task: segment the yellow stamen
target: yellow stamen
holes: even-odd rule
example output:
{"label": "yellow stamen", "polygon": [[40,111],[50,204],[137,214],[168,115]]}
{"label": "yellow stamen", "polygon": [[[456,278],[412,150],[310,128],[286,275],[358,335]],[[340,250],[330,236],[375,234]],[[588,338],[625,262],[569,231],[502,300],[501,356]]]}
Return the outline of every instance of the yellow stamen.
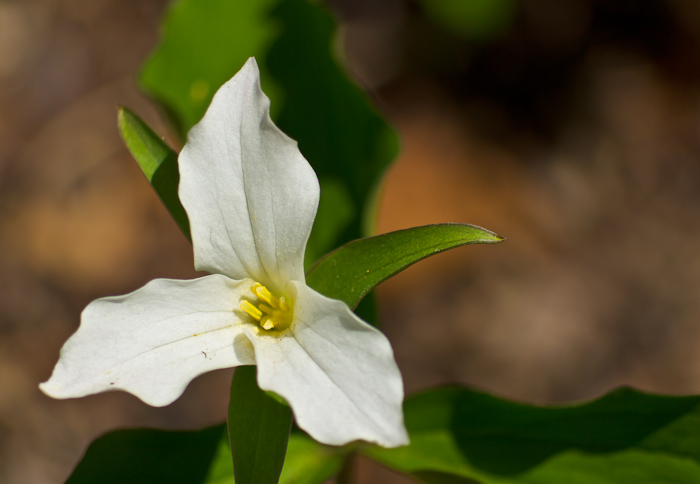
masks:
{"label": "yellow stamen", "polygon": [[262,316],[262,311],[245,299],[244,301],[242,301],[240,306],[242,310],[258,321],[260,321]]}
{"label": "yellow stamen", "polygon": [[280,331],[285,329],[291,324],[292,316],[290,305],[284,296],[278,298],[271,293],[266,287],[259,283],[256,283],[251,286],[250,290],[260,302],[256,305],[246,300],[242,300],[240,308],[255,320],[259,322],[261,328],[267,331],[274,329]]}
{"label": "yellow stamen", "polygon": [[273,295],[270,292],[266,287],[259,283],[255,283],[251,288],[251,291],[260,299],[264,301],[274,308],[279,308],[279,300]]}

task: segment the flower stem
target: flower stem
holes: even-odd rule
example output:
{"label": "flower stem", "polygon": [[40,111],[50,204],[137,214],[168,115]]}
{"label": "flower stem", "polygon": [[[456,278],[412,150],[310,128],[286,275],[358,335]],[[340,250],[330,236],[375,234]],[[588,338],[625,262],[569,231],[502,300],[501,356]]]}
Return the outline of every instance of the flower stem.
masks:
{"label": "flower stem", "polygon": [[231,389],[231,395],[228,412],[228,430],[234,467],[234,476],[236,484],[277,484],[282,470],[291,428],[292,418],[291,408],[275,399],[258,388],[256,377],[256,366],[243,366],[235,369]]}

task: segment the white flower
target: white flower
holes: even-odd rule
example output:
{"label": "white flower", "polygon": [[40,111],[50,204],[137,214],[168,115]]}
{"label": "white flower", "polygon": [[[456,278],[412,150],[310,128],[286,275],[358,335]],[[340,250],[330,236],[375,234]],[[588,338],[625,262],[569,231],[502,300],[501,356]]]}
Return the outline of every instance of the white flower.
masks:
{"label": "white flower", "polygon": [[298,425],[320,442],[336,446],[361,439],[394,448],[408,443],[402,412],[403,386],[390,344],[380,332],[356,317],[345,303],[325,297],[306,285],[303,269],[304,252],[319,202],[319,180],[294,143],[273,124],[269,116],[269,100],[260,88],[258,66],[252,58],[216,94],[202,121],[191,130],[179,158],[181,178],[179,194],[190,220],[196,268],[212,274],[195,280],[156,279],[131,294],[94,300],[83,312],[79,329],[65,344],[51,378],[39,386],[46,394],[55,398],[79,397],[110,390],[125,390],[154,406],[166,406],[178,398],[193,378],[214,369],[256,364],[259,388],[281,395],[291,406]]}

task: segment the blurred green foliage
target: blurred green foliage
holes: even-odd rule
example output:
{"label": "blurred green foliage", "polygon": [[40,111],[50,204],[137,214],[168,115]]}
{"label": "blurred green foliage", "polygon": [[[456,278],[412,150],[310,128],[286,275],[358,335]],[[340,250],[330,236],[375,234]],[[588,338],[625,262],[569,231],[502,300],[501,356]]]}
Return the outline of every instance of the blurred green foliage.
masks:
{"label": "blurred green foliage", "polygon": [[505,33],[513,23],[518,5],[515,0],[422,0],[421,3],[425,11],[431,19],[453,34],[465,39],[478,42],[482,41],[486,42],[494,39]]}
{"label": "blurred green foliage", "polygon": [[319,211],[306,252],[307,266],[332,249],[368,233],[371,216],[363,219],[382,174],[397,153],[398,142],[393,130],[374,112],[365,94],[352,83],[335,59],[332,50],[335,22],[323,9],[304,0],[269,0],[250,2],[223,0],[180,0],[168,11],[161,44],[143,68],[141,86],[162,104],[182,136],[200,119],[218,87],[235,74],[249,56],[255,56],[261,69],[263,88],[271,99],[273,118],[281,129],[298,142],[301,151],[314,168],[320,180],[322,193]]}
{"label": "blurred green foliage", "polygon": [[[268,11],[277,0],[257,0],[253,2],[236,0],[180,0],[172,3],[164,21],[160,45],[143,66],[140,78],[141,87],[155,98],[165,109],[183,139],[190,128],[200,120],[217,89],[237,72],[249,57],[258,56],[269,49],[280,28],[269,16]],[[270,77],[263,75],[263,87],[275,106],[276,98],[273,87],[265,84]]]}

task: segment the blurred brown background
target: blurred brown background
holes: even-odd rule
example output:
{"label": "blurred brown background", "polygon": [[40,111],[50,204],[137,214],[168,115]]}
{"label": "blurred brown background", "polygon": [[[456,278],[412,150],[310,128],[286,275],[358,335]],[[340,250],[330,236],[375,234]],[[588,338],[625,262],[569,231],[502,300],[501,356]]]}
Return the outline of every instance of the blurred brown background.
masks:
{"label": "blurred brown background", "polygon": [[[598,0],[503,0],[488,29],[449,20],[415,0],[333,0],[332,4],[341,19],[349,71],[376,93],[379,104],[401,133],[404,151],[388,175],[380,216],[380,232],[435,222],[466,222],[481,225],[507,237],[503,245],[464,247],[422,262],[382,286],[378,291],[385,330],[392,341],[409,392],[445,382],[458,382],[530,402],[560,402],[595,397],[621,384],[663,393],[700,393],[700,253],[700,4],[681,0],[608,1]],[[115,105],[126,104],[164,135],[168,132],[154,107],[137,92],[134,80],[140,65],[156,43],[165,0],[0,0],[0,483],[62,483],[88,443],[99,434],[117,427],[197,428],[224,420],[230,370],[199,377],[179,401],[163,409],[150,408],[128,394],[114,393],[67,401],[50,400],[36,386],[48,377],[64,340],[77,328],[80,310],[93,298],[130,292],[154,277],[194,277],[190,247],[153,194],[117,135]],[[363,461],[358,468],[359,482],[406,482]]]}

